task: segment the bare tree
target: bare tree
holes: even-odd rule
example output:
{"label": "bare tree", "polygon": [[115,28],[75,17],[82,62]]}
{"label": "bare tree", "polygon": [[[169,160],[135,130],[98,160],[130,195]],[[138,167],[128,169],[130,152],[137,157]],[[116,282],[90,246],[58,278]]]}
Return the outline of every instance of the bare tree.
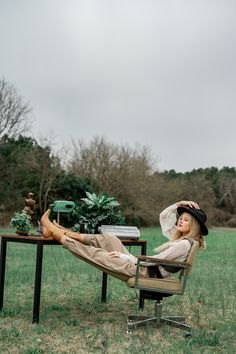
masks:
{"label": "bare tree", "polygon": [[24,102],[22,98],[18,93],[15,87],[7,82],[4,78],[0,78],[0,139],[5,135],[14,137],[28,130],[30,126],[30,116],[31,110],[28,104]]}
{"label": "bare tree", "polygon": [[156,220],[156,216],[151,215],[150,203],[152,200],[152,188],[151,179],[153,162],[148,148],[146,146],[133,149],[127,146],[120,146],[107,142],[105,138],[96,136],[89,144],[79,141],[78,144],[74,143],[74,154],[69,168],[76,176],[83,177],[88,177],[93,184],[98,193],[107,193],[117,198],[121,205],[122,211],[130,222],[134,219],[145,220],[148,224]]}

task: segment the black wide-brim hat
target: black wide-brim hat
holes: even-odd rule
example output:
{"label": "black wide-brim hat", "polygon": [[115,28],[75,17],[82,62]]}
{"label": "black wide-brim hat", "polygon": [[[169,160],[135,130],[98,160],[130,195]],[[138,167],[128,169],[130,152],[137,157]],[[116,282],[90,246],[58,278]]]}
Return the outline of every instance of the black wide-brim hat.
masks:
{"label": "black wide-brim hat", "polygon": [[202,234],[206,236],[208,234],[208,230],[205,224],[207,220],[207,218],[206,213],[202,210],[187,206],[181,206],[177,208],[177,212],[179,216],[183,213],[186,212],[190,214],[196,218],[200,224]]}

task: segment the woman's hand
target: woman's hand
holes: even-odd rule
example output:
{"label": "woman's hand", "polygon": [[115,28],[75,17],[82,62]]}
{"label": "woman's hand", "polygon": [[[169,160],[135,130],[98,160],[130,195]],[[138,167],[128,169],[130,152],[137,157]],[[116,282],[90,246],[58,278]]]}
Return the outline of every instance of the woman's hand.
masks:
{"label": "woman's hand", "polygon": [[120,252],[114,251],[110,252],[109,251],[109,256],[114,258],[115,257],[120,257]]}
{"label": "woman's hand", "polygon": [[177,207],[186,206],[188,206],[192,208],[200,209],[199,205],[195,202],[193,201],[181,201],[176,203]]}

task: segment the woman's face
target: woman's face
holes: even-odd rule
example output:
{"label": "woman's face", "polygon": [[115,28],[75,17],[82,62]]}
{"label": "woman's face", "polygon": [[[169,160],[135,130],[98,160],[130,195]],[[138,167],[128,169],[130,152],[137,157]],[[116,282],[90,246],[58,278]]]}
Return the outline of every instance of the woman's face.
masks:
{"label": "woman's face", "polygon": [[181,232],[183,236],[188,234],[190,230],[190,225],[191,215],[189,213],[185,212],[183,213],[182,213],[178,220],[177,227],[178,231],[180,231]]}

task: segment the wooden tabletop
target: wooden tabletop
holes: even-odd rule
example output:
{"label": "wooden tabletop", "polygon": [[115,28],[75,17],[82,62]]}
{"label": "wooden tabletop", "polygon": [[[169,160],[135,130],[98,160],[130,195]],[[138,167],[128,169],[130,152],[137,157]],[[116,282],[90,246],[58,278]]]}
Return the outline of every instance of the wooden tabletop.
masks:
{"label": "wooden tabletop", "polygon": [[45,238],[41,235],[31,235],[25,236],[14,234],[0,234],[0,237],[4,239],[19,242],[26,242],[26,243],[31,241],[35,243],[38,241],[43,241],[43,243],[48,243],[53,244],[51,243],[59,244],[61,244],[60,243],[52,238]]}
{"label": "wooden tabletop", "polygon": [[[19,240],[24,240],[47,241],[55,241],[56,243],[59,241],[57,241],[52,238],[45,238],[41,235],[33,235],[23,236],[16,234],[0,234],[0,237],[5,238],[9,238]],[[121,239],[121,242],[125,244],[126,243],[147,243],[147,241],[145,240],[133,239],[135,240],[129,239]]]}

